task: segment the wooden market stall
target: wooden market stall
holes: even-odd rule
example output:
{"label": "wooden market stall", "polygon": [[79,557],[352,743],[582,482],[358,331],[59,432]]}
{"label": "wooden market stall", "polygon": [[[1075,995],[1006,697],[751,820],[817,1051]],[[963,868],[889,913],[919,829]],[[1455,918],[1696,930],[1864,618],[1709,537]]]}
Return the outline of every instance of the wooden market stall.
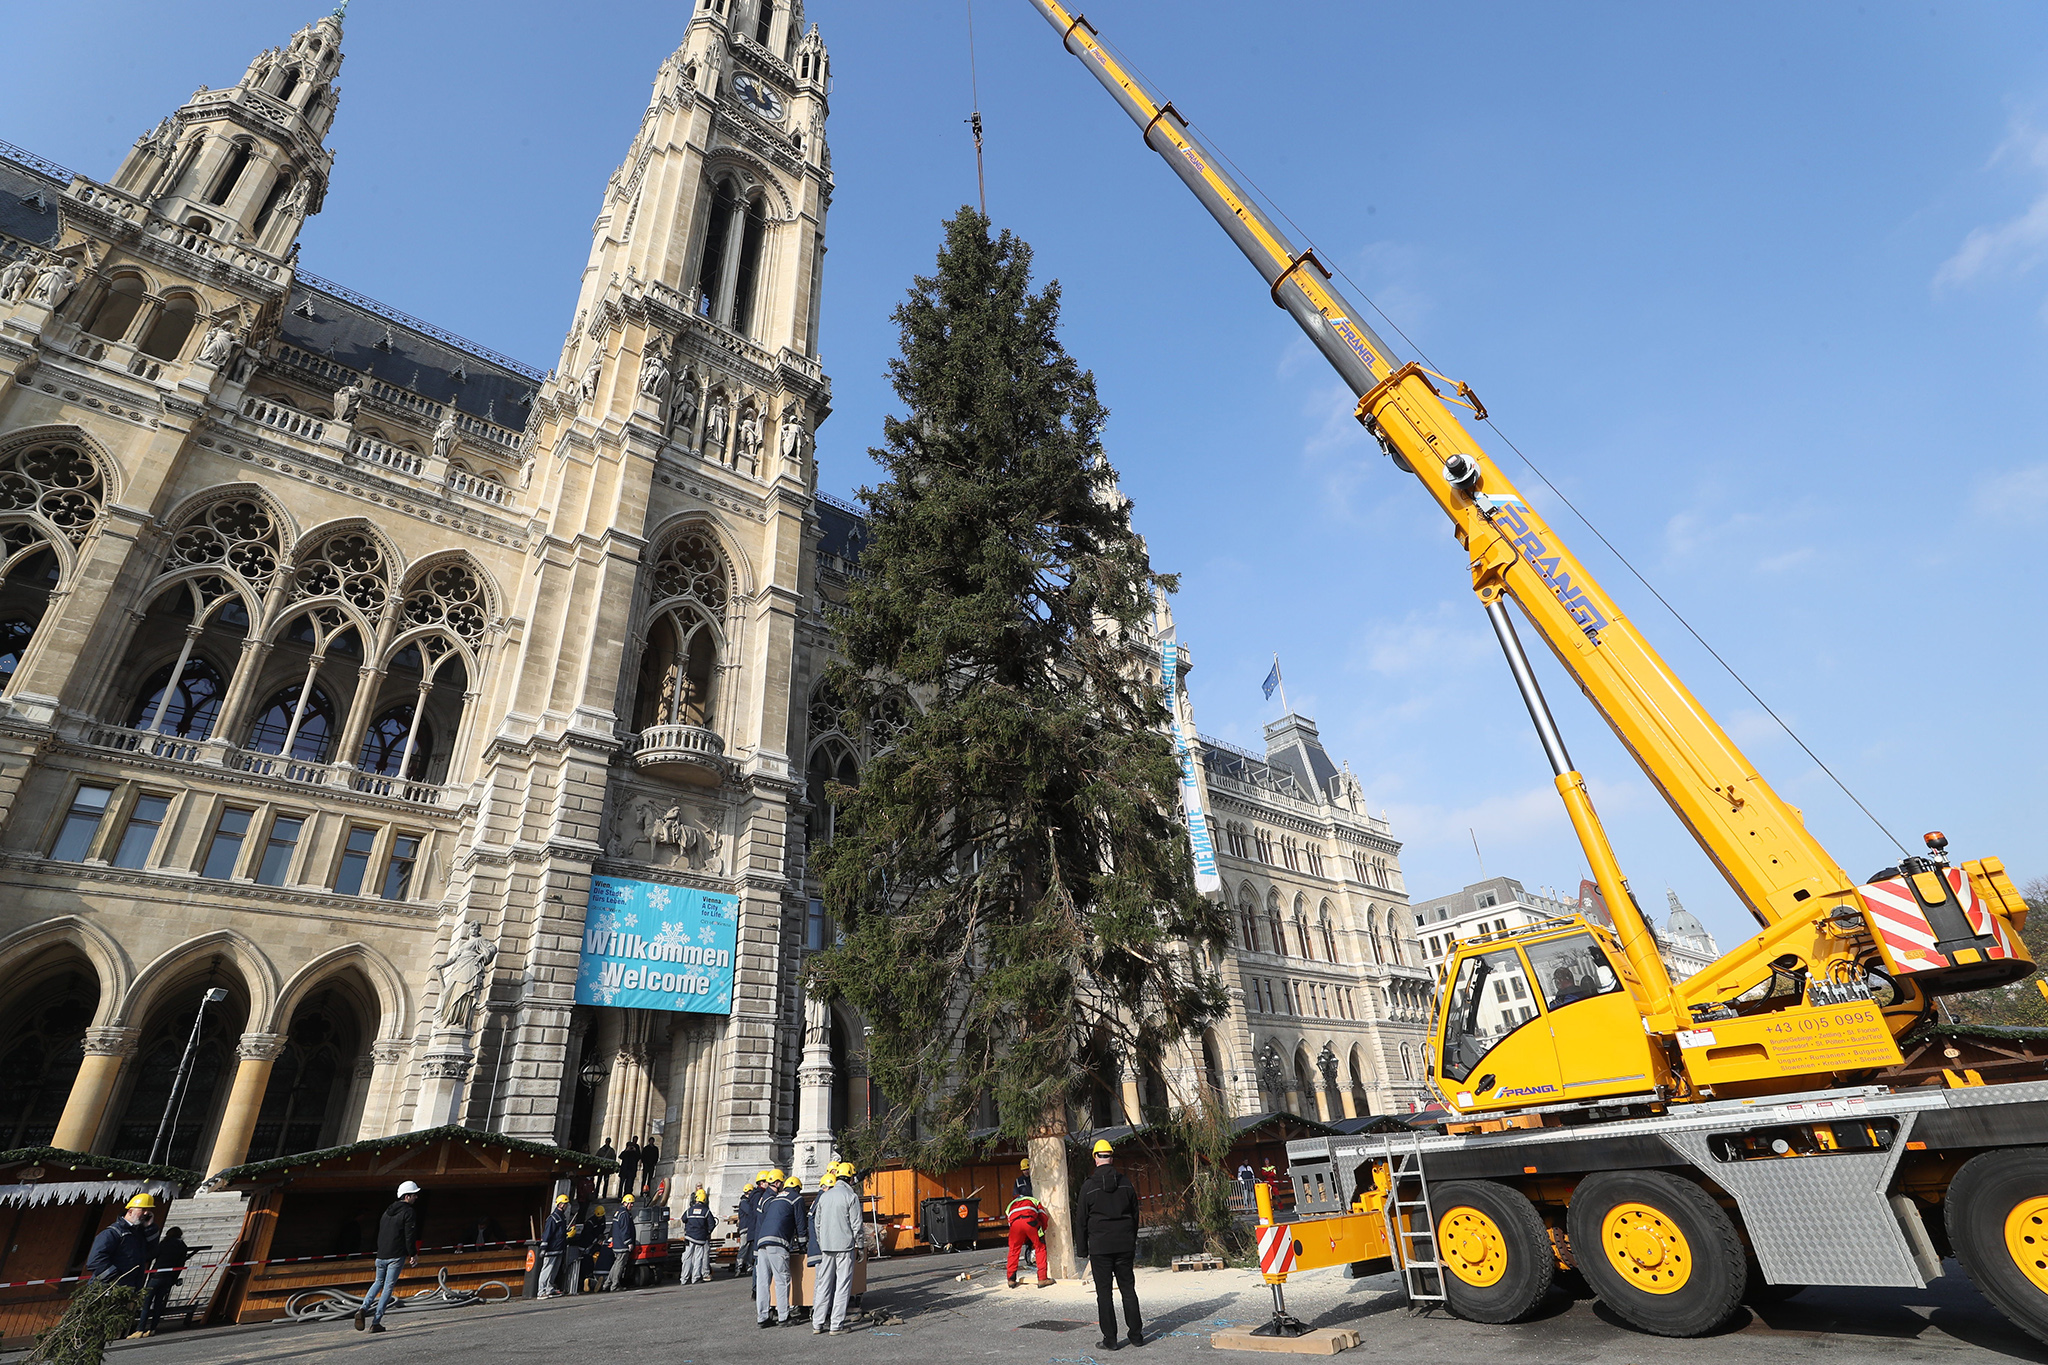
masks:
{"label": "wooden market stall", "polygon": [[258,1322],[283,1316],[288,1298],[303,1290],[332,1286],[363,1293],[373,1277],[378,1223],[402,1181],[419,1184],[420,1263],[400,1272],[400,1296],[432,1288],[445,1268],[450,1288],[472,1290],[495,1279],[521,1294],[530,1244],[551,1205],[559,1182],[588,1178],[616,1169],[616,1162],[568,1149],[456,1126],[446,1126],[230,1168],[207,1180],[205,1190],[243,1192],[249,1201],[231,1268],[217,1293],[209,1321]]}
{"label": "wooden market stall", "polygon": [[156,1197],[159,1205],[155,1226],[162,1230],[172,1202],[201,1181],[200,1173],[53,1148],[25,1148],[0,1152],[0,1348],[24,1345],[61,1316],[76,1284],[61,1282],[81,1275],[96,1233],[120,1216],[132,1195],[147,1191]]}

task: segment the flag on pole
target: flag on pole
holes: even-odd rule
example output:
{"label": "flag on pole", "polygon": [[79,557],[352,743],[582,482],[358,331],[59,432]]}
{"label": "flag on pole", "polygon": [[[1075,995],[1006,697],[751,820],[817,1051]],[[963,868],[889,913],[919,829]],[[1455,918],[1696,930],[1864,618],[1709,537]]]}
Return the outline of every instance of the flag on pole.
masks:
{"label": "flag on pole", "polygon": [[1280,674],[1278,661],[1276,656],[1274,663],[1262,685],[1265,700],[1271,700],[1276,689],[1280,684]]}

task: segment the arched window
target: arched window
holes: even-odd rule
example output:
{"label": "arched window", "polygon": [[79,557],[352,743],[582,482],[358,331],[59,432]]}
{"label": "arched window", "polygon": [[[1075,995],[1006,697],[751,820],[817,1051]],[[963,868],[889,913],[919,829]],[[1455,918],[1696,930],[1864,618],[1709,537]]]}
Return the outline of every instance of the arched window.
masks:
{"label": "arched window", "polygon": [[195,513],[172,538],[171,562],[173,566],[217,565],[245,581],[260,594],[268,588],[281,555],[278,523],[266,506],[253,498],[218,501]]}
{"label": "arched window", "polygon": [[423,722],[415,729],[414,720],[417,703],[410,701],[388,709],[373,722],[366,733],[358,764],[361,771],[382,776],[400,776],[401,765],[406,770],[402,775],[409,781],[424,781],[429,757],[434,751],[431,727]]}
{"label": "arched window", "polygon": [[130,727],[188,739],[205,739],[210,735],[226,687],[216,667],[206,659],[195,655],[187,658],[175,687],[170,687],[173,664],[165,664],[149,677],[128,723]]}
{"label": "arched window", "polygon": [[1289,956],[1278,890],[1276,889],[1268,892],[1266,909],[1267,927],[1274,944],[1273,952],[1282,957]]}
{"label": "arched window", "polygon": [[1404,1080],[1413,1081],[1415,1078],[1414,1074],[1412,1049],[1409,1043],[1403,1042],[1401,1046],[1401,1061]]}
{"label": "arched window", "polygon": [[756,42],[765,47],[769,44],[775,13],[774,0],[760,0],[756,20],[754,37]]}
{"label": "arched window", "polygon": [[143,301],[144,285],[140,277],[125,273],[115,279],[100,302],[91,321],[84,330],[96,336],[117,341],[125,337]]}
{"label": "arched window", "polygon": [[10,683],[34,634],[36,623],[20,618],[0,620],[0,693],[4,691]]}
{"label": "arched window", "polygon": [[75,972],[38,990],[23,1011],[8,1020],[0,1053],[0,1142],[11,1148],[46,1146],[54,1135],[83,1058],[83,1036],[93,1017],[96,1003],[95,982],[83,972]]}
{"label": "arched window", "polygon": [[194,327],[198,314],[197,302],[189,295],[179,294],[171,297],[166,301],[141,345],[143,353],[159,359],[173,360],[179,357]]}
{"label": "arched window", "polygon": [[1239,905],[1244,947],[1247,951],[1257,952],[1261,950],[1255,898],[1248,884],[1241,889]]}
{"label": "arched window", "polygon": [[728,243],[738,207],[738,196],[733,180],[721,179],[715,183],[711,197],[699,275],[697,309],[700,314],[718,322],[724,310],[720,306]]}
{"label": "arched window", "polygon": [[208,197],[208,202],[217,206],[225,205],[247,167],[252,155],[251,145],[246,142],[237,142],[217,182],[214,190]]}
{"label": "arched window", "polygon": [[745,192],[732,176],[714,182],[699,273],[697,309],[700,315],[743,334],[750,334],[767,224],[762,194]]}
{"label": "arched window", "polygon": [[1314,960],[1315,956],[1306,914],[1305,898],[1297,892],[1293,906],[1293,923],[1298,954],[1305,960]]}
{"label": "arched window", "polygon": [[1379,918],[1376,908],[1368,907],[1366,923],[1369,947],[1375,963],[1384,963],[1383,947],[1381,942]]}
{"label": "arched window", "polygon": [[50,594],[60,582],[60,563],[55,552],[32,526],[21,524],[0,526],[0,693],[9,687],[48,608]]}
{"label": "arched window", "polygon": [[300,82],[301,76],[298,68],[288,68],[277,92],[277,98],[288,102],[296,91]]}
{"label": "arched window", "polygon": [[284,754],[287,739],[292,740],[288,757],[306,762],[322,763],[327,761],[335,723],[334,708],[325,691],[316,685],[301,707],[300,698],[303,683],[293,683],[275,694],[261,712],[249,735],[247,748],[264,754]]}
{"label": "arched window", "polygon": [[811,844],[815,847],[830,841],[835,833],[837,805],[830,797],[827,782],[833,782],[849,787],[858,786],[858,766],[850,749],[835,739],[820,746],[812,755],[807,766],[807,783],[806,798],[811,807],[807,825]]}
{"label": "arched window", "polygon": [[389,595],[389,572],[380,543],[362,531],[344,530],[325,536],[318,544],[301,548],[292,584],[294,598],[339,597],[373,618],[383,607]]}
{"label": "arched window", "polygon": [[1329,901],[1322,901],[1318,911],[1318,929],[1327,962],[1336,963],[1340,960],[1331,920]]}
{"label": "arched window", "polygon": [[288,168],[279,170],[253,223],[253,232],[259,236],[267,229],[278,205],[291,189],[295,179],[292,173]]}

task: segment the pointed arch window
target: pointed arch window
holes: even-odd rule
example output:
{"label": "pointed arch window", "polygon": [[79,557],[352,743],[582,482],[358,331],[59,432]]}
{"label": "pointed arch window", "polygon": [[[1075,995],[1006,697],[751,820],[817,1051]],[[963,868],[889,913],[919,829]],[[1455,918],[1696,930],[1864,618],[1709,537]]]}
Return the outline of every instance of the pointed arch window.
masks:
{"label": "pointed arch window", "polygon": [[410,701],[387,709],[373,722],[366,733],[358,765],[362,772],[384,776],[401,776],[400,767],[407,769],[402,775],[408,781],[424,781],[430,754],[434,752],[433,728],[423,720],[415,727],[416,702]]}
{"label": "pointed arch window", "polygon": [[168,663],[154,672],[144,684],[142,694],[128,722],[130,727],[182,738],[205,739],[211,734],[225,690],[225,683],[216,667],[204,657],[192,656],[185,659],[175,687],[171,682],[174,665]]}
{"label": "pointed arch window", "polygon": [[754,36],[756,42],[765,47],[769,45],[775,14],[774,0],[760,0],[756,20]]}
{"label": "pointed arch window", "polygon": [[315,685],[300,705],[304,683],[294,683],[276,693],[264,707],[250,733],[247,748],[266,754],[285,754],[287,739],[291,742],[288,757],[302,762],[326,763],[335,725],[335,709],[325,690]]}
{"label": "pointed arch window", "polygon": [[208,197],[208,202],[216,206],[225,205],[251,160],[252,148],[248,142],[237,142],[217,182],[214,190]]}
{"label": "pointed arch window", "polygon": [[732,176],[715,181],[710,201],[698,283],[698,315],[745,335],[752,335],[767,223],[763,195],[744,190]]}
{"label": "pointed arch window", "polygon": [[179,294],[167,299],[139,348],[146,354],[158,359],[175,360],[180,356],[196,323],[198,315],[198,303],[191,295]]}
{"label": "pointed arch window", "polygon": [[125,337],[143,301],[145,290],[142,278],[132,274],[123,274],[114,280],[101,300],[85,330],[94,336],[117,341]]}
{"label": "pointed arch window", "polygon": [[806,798],[811,808],[808,818],[809,841],[814,848],[830,841],[835,835],[837,803],[831,798],[827,784],[834,783],[849,787],[858,786],[859,777],[857,762],[850,748],[835,739],[821,746],[813,753],[807,766],[807,783]]}
{"label": "pointed arch window", "polygon": [[1247,889],[1240,897],[1239,909],[1244,948],[1248,951],[1256,952],[1261,950],[1259,929],[1255,902]]}
{"label": "pointed arch window", "polygon": [[1266,910],[1267,926],[1274,944],[1273,952],[1282,957],[1289,956],[1278,891],[1269,892]]}

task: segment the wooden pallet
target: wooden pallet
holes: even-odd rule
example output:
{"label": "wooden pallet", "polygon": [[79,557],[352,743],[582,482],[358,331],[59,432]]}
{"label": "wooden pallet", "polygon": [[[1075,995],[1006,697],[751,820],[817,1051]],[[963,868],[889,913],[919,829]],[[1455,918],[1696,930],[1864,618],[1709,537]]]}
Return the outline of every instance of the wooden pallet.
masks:
{"label": "wooden pallet", "polygon": [[1222,1258],[1208,1254],[1192,1254],[1175,1257],[1172,1262],[1172,1268],[1174,1272],[1216,1270],[1223,1269],[1225,1264]]}
{"label": "wooden pallet", "polygon": [[1296,1337],[1277,1337],[1255,1336],[1247,1329],[1230,1329],[1212,1333],[1211,1348],[1320,1355],[1333,1355],[1360,1345],[1360,1333],[1347,1329],[1318,1329]]}

